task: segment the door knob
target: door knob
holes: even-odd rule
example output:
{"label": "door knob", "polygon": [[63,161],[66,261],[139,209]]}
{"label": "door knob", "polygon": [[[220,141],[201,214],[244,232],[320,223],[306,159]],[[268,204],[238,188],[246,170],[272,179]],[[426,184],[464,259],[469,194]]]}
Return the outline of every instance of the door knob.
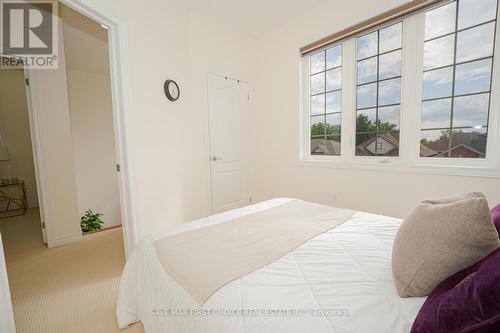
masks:
{"label": "door knob", "polygon": [[218,157],[214,156],[212,157],[212,161],[214,161],[214,162],[218,160],[222,160],[223,158]]}

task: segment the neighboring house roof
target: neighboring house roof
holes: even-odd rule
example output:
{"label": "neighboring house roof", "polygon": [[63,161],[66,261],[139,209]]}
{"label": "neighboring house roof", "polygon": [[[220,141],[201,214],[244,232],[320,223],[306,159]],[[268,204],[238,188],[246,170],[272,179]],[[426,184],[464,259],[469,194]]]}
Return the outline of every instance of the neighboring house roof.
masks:
{"label": "neighboring house roof", "polygon": [[477,132],[472,132],[468,133],[466,132],[460,131],[455,133],[454,133],[452,141],[452,146],[458,146],[462,144],[467,146],[471,150],[478,152],[483,155],[486,150],[486,134],[481,133]]}
{"label": "neighboring house roof", "polygon": [[425,157],[431,157],[436,155],[440,152],[438,152],[422,144],[420,146],[420,156]]}
{"label": "neighboring house roof", "polygon": [[464,144],[460,144],[453,147],[449,150],[448,151],[437,154],[436,156],[445,156],[449,154],[451,151],[451,153],[462,148],[471,152],[478,155],[478,156],[483,157],[485,156],[485,154],[474,149]]}
{"label": "neighboring house roof", "polygon": [[[445,137],[429,143],[427,146],[422,144],[420,146],[421,157],[437,157],[451,155],[460,149],[468,151],[480,157],[485,157],[486,143],[485,134],[474,132],[466,132],[460,131],[454,133],[452,142],[454,145],[449,149],[449,138]],[[371,138],[360,144],[355,148],[359,155],[375,155],[367,147],[377,139],[382,139],[395,147],[386,154],[389,155],[394,151],[399,149],[399,132],[395,131],[381,134]],[[326,140],[320,138],[311,140],[311,154],[318,154],[336,155],[340,154],[341,143],[333,140]]]}
{"label": "neighboring house roof", "polygon": [[311,139],[311,153],[314,154],[318,154],[335,155],[339,155],[341,150],[341,143],[334,140],[326,140],[321,138]]}
{"label": "neighboring house roof", "polygon": [[464,149],[481,157],[485,157],[486,145],[486,135],[478,132],[468,132],[458,131],[453,133],[452,145],[451,149],[449,146],[449,137],[445,136],[435,141],[431,141],[426,145],[421,145],[421,156],[425,157],[442,156],[449,155],[460,149]]}
{"label": "neighboring house roof", "polygon": [[374,155],[374,153],[370,150],[367,147],[371,144],[377,139],[381,139],[392,145],[393,147],[390,151],[385,154],[389,155],[394,151],[399,149],[399,131],[394,131],[396,132],[391,132],[379,134],[376,136],[367,140],[356,147],[356,151],[361,155]]}

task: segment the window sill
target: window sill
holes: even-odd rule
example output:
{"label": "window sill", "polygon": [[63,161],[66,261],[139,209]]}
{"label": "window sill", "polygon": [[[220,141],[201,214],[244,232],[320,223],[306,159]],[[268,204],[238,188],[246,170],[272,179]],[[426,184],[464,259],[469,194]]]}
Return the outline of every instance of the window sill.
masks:
{"label": "window sill", "polygon": [[441,165],[426,163],[415,162],[414,164],[406,163],[399,160],[383,159],[379,159],[372,161],[365,159],[347,161],[339,157],[333,157],[329,159],[301,159],[296,163],[301,167],[318,167],[340,169],[349,169],[375,171],[390,172],[411,173],[436,175],[457,176],[477,177],[488,178],[500,178],[500,166],[463,166]]}

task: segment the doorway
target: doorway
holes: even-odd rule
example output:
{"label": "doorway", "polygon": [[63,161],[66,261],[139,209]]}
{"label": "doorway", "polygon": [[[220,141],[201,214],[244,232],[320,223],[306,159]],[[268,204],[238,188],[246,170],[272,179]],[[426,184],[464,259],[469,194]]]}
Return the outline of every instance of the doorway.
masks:
{"label": "doorway", "polygon": [[[59,8],[61,27],[59,46],[61,50],[59,69],[53,71],[57,74],[37,72],[38,80],[26,77],[22,67],[13,69],[1,69],[2,101],[0,113],[0,188],[0,219],[4,209],[9,216],[26,214],[28,207],[40,207],[40,224],[44,242],[53,247],[81,239],[82,233],[121,226],[122,222],[118,170],[119,158],[116,149],[107,28],[72,9],[60,3]],[[89,225],[84,218],[80,227],[80,218],[90,216],[93,223]]]}
{"label": "doorway", "polygon": [[208,102],[210,165],[212,208],[214,214],[248,205],[251,201],[249,185],[249,159],[248,126],[248,83],[238,80],[209,73],[208,80]]}
{"label": "doorway", "polygon": [[79,217],[83,217],[82,228],[83,233],[98,231],[98,224],[92,223],[92,216],[103,223],[100,227],[106,229],[118,227],[122,225],[117,168],[118,160],[116,152],[110,73],[108,35],[107,28],[63,4],[59,4],[59,10],[62,21],[62,28],[65,54],[67,89],[69,112],[69,120],[72,143],[72,151],[74,163],[74,171]]}
{"label": "doorway", "polygon": [[44,241],[41,230],[42,224],[38,210],[39,202],[38,184],[36,174],[36,164],[33,157],[32,139],[27,100],[28,89],[26,89],[23,68],[4,69],[0,70],[0,221],[2,227],[9,221],[22,224],[22,229],[31,230],[26,233],[33,233],[33,237],[37,238],[40,242]]}
{"label": "doorway", "polygon": [[[137,221],[136,209],[137,205],[134,193],[135,184],[132,165],[133,158],[128,146],[130,139],[129,101],[125,92],[127,84],[125,75],[126,69],[125,65],[126,49],[123,44],[124,36],[121,22],[110,18],[86,6],[79,0],[68,0],[63,3],[75,12],[93,21],[101,28],[107,30],[109,60],[109,74],[112,103],[113,122],[116,153],[116,161],[113,167],[118,179],[118,184],[125,249],[125,255],[128,257],[138,240],[139,228]],[[50,171],[58,168],[53,167],[58,162],[60,150],[68,150],[68,147],[54,151],[46,147],[55,146],[60,142],[67,144],[66,135],[52,135],[51,131],[44,130],[44,120],[41,116],[41,104],[45,103],[45,108],[55,100],[60,100],[60,96],[54,93],[55,88],[47,89],[54,85],[54,81],[60,82],[60,76],[64,76],[66,81],[65,66],[60,66],[60,70],[41,71],[31,70],[26,70],[26,78],[29,79],[31,91],[29,100],[32,120],[35,159],[41,174],[39,184],[41,191],[39,200],[43,203],[42,215],[46,222],[47,238],[48,247],[54,247],[80,240],[82,236],[79,225],[73,226],[71,231],[66,230],[64,234],[57,233],[55,224],[67,218],[66,214],[60,211],[59,207],[65,207],[74,204],[64,194],[67,190],[57,192],[47,184],[51,181],[63,182],[62,178],[70,176],[66,173],[58,174]],[[69,122],[67,115],[52,111],[52,119],[58,122]],[[63,35],[61,23],[59,35]],[[61,51],[65,46],[59,45]],[[93,64],[99,63],[89,59]],[[58,127],[68,127],[64,124]],[[65,107],[59,104],[59,108]]]}
{"label": "doorway", "polygon": [[[93,26],[109,39],[109,46],[105,45],[107,65],[106,73],[99,72],[99,60],[91,61],[92,68],[82,66],[82,62],[71,56],[71,50],[65,49],[67,63],[59,68],[63,75],[48,71],[35,71],[18,69],[20,86],[29,88],[24,100],[25,104],[31,103],[29,112],[31,127],[26,138],[33,137],[33,164],[39,161],[40,178],[38,199],[44,209],[41,216],[47,218],[47,243],[56,249],[46,249],[41,240],[40,225],[26,233],[18,232],[22,224],[12,218],[8,222],[9,228],[3,233],[7,265],[15,316],[19,330],[28,331],[32,330],[61,331],[71,323],[82,322],[86,331],[117,331],[114,315],[116,295],[119,278],[125,262],[125,253],[133,248],[136,239],[133,218],[132,192],[125,143],[125,104],[122,92],[117,45],[119,33],[118,25],[99,16],[101,22],[94,22]],[[83,241],[58,247],[82,238],[79,217],[89,207],[97,213],[104,213],[103,221],[110,221],[113,212],[118,223],[125,219],[130,232],[123,232],[119,229],[85,235]],[[85,54],[89,47],[82,47],[84,43],[73,35],[78,31],[70,31],[69,36],[60,35],[78,43],[76,54],[90,60]],[[33,227],[32,221],[40,218],[36,210],[29,210],[23,217]],[[54,83],[56,76],[65,78],[66,98],[58,89],[63,85]],[[65,319],[55,324],[42,318],[54,318],[49,313],[56,313]],[[105,162],[108,174],[104,176],[96,174],[98,167]],[[54,211],[59,206],[73,212],[67,215]],[[67,7],[59,12],[69,11],[71,16],[83,15]],[[12,157],[12,140],[5,140],[7,149]],[[76,195],[77,200],[67,199],[83,188],[88,192]],[[105,312],[105,320],[85,321],[84,317],[101,318]],[[107,105],[104,109],[97,101],[107,99]],[[107,191],[107,181],[113,181],[112,190]],[[68,103],[66,113],[62,112],[64,103]],[[49,117],[45,111],[58,108],[59,112],[49,111]],[[65,181],[72,176],[73,186]],[[79,23],[65,28],[79,28]],[[93,200],[102,206],[88,204]],[[78,1],[69,1],[78,8]],[[27,194],[27,203],[34,196]],[[66,205],[70,200],[77,204]],[[106,109],[106,119],[101,118]],[[56,225],[56,220],[66,223]],[[57,131],[64,127],[64,134]],[[68,168],[71,159],[73,168]],[[103,38],[93,36],[99,41]],[[76,46],[66,45],[71,49]]]}

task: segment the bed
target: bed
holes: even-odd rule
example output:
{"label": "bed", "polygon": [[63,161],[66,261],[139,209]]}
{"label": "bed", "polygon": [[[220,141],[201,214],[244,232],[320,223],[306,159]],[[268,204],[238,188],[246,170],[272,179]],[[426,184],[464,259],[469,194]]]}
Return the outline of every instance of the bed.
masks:
{"label": "bed", "polygon": [[[161,231],[141,241],[131,255],[126,265],[121,279],[117,307],[118,325],[122,328],[141,320],[147,332],[247,332],[394,332],[409,332],[414,320],[426,297],[401,298],[396,294],[391,269],[391,255],[393,240],[402,220],[357,211],[343,223],[328,231],[317,235],[275,261],[225,285],[214,293],[200,306],[189,300],[189,294],[174,283],[161,264],[153,244],[166,237],[230,221],[243,216],[272,209],[290,202],[290,198],[279,198],[208,217]],[[177,304],[188,304],[180,310]]]}

